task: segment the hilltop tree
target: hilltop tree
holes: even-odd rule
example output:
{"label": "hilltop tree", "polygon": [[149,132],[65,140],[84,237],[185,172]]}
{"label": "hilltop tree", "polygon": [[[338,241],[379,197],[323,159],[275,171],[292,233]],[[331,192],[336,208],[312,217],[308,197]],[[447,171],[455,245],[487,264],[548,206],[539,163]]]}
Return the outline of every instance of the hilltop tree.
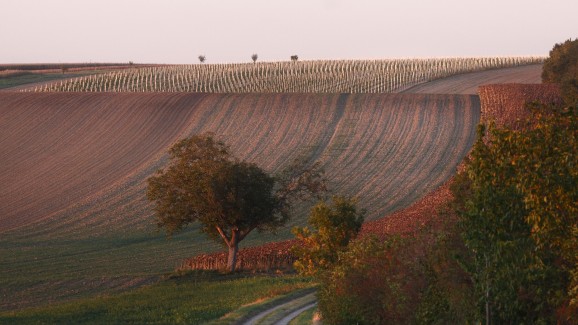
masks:
{"label": "hilltop tree", "polygon": [[202,134],[183,139],[171,147],[169,168],[159,170],[157,174],[148,179],[147,197],[154,203],[158,226],[165,229],[170,234],[180,230],[189,224],[197,221],[202,224],[201,230],[215,240],[222,241],[228,248],[227,270],[234,272],[239,243],[253,230],[264,231],[274,231],[289,219],[292,204],[297,200],[320,194],[325,188],[321,173],[314,168],[304,169],[299,173],[291,172],[279,177],[272,177],[254,164],[239,160],[232,155],[229,148],[222,142],[215,140],[212,134]]}
{"label": "hilltop tree", "polygon": [[200,62],[200,63],[204,63],[206,59],[205,55],[199,55],[198,58]]}
{"label": "hilltop tree", "polygon": [[365,210],[358,211],[355,200],[350,198],[340,197],[333,197],[331,206],[324,202],[320,202],[311,210],[311,214],[308,221],[313,230],[307,227],[301,228],[297,227],[293,228],[293,234],[300,240],[301,244],[294,247],[293,251],[298,258],[294,265],[297,270],[302,274],[307,275],[317,275],[331,268],[337,260],[338,253],[344,251],[350,241],[356,237],[360,230],[365,216]]}
{"label": "hilltop tree", "polygon": [[256,54],[252,54],[251,58],[254,63],[256,63],[257,59],[258,59],[258,55]]}
{"label": "hilltop tree", "polygon": [[298,55],[292,55],[291,57],[291,61],[296,62],[298,61]]}
{"label": "hilltop tree", "polygon": [[569,39],[563,43],[555,45],[551,51],[549,56],[544,63],[542,75],[542,81],[546,83],[554,83],[559,84],[566,104],[575,106],[578,105],[578,39],[572,40]]}

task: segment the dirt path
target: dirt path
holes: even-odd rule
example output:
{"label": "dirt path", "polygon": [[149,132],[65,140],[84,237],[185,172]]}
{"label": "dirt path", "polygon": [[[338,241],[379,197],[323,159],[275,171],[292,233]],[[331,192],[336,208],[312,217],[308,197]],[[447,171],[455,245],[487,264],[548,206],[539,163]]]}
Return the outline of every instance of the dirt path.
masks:
{"label": "dirt path", "polygon": [[317,306],[317,302],[315,302],[298,309],[291,313],[286,316],[278,322],[277,321],[276,325],[287,325],[294,319],[302,313],[308,310]]}
{"label": "dirt path", "polygon": [[316,306],[317,302],[316,301],[315,293],[310,293],[303,296],[297,297],[291,300],[275,306],[261,312],[241,324],[246,325],[266,325],[264,324],[286,325],[300,314],[305,311]]}

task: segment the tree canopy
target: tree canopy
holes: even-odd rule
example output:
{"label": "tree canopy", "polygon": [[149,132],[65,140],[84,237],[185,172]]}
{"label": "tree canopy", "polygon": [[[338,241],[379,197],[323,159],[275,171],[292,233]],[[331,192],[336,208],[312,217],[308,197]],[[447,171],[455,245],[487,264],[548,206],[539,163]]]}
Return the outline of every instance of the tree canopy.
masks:
{"label": "tree canopy", "polygon": [[542,77],[543,81],[559,85],[565,103],[563,107],[537,103],[527,106],[533,113],[524,122],[525,128],[519,129],[481,125],[478,131],[478,138],[463,170],[457,175],[453,190],[455,207],[460,217],[463,240],[473,257],[468,269],[474,281],[476,295],[480,303],[480,316],[493,323],[577,323],[570,321],[578,312],[578,222],[578,121],[578,39],[555,45],[544,65]]}
{"label": "tree canopy", "polygon": [[299,257],[295,263],[295,267],[301,274],[308,275],[316,275],[332,267],[337,260],[338,253],[344,251],[347,247],[349,241],[355,238],[360,230],[365,216],[365,211],[359,211],[355,204],[355,199],[337,196],[332,198],[332,205],[329,205],[325,202],[319,202],[311,211],[309,223],[313,228],[313,231],[307,227],[302,228],[296,227],[293,230],[294,235],[301,241],[300,245],[294,246],[294,253]]}
{"label": "tree canopy", "polygon": [[573,40],[569,39],[563,43],[555,44],[544,64],[542,75],[542,81],[546,83],[555,83],[559,85],[565,101],[569,105],[574,106],[578,105],[578,39]]}
{"label": "tree canopy", "polygon": [[286,222],[290,216],[291,205],[298,198],[302,198],[307,194],[316,195],[324,190],[324,181],[319,172],[307,170],[292,177],[274,177],[269,175],[255,164],[239,160],[232,155],[229,148],[223,142],[215,140],[212,134],[202,134],[183,139],[171,147],[169,168],[159,170],[156,175],[149,178],[147,196],[154,203],[158,226],[166,229],[169,234],[179,230],[191,223],[198,221],[202,226],[201,231],[218,240],[222,240],[229,249],[227,268],[234,272],[239,242],[255,229],[273,231]]}
{"label": "tree canopy", "polygon": [[461,218],[462,234],[466,245],[473,255],[473,261],[470,270],[485,318],[497,323],[550,323],[566,319],[571,310],[576,312],[578,276],[578,197],[578,156],[578,120],[575,110],[541,106],[535,108],[527,129],[519,130],[489,126],[487,140],[485,126],[479,126],[478,139],[463,172],[458,175],[454,189],[457,211]]}

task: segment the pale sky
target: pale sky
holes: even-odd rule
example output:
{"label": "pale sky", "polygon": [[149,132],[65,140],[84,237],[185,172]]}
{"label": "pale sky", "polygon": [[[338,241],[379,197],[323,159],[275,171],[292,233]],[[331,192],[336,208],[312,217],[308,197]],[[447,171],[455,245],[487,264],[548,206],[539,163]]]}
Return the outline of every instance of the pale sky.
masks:
{"label": "pale sky", "polygon": [[291,55],[297,54],[301,60],[328,59],[375,59],[411,57],[499,56],[522,55],[547,55],[554,44],[578,37],[578,0],[301,0],[282,1],[272,0],[0,0],[0,63],[128,62],[143,63],[198,63],[198,55],[205,54],[208,63],[249,62],[253,53],[257,53],[260,61],[289,60]]}

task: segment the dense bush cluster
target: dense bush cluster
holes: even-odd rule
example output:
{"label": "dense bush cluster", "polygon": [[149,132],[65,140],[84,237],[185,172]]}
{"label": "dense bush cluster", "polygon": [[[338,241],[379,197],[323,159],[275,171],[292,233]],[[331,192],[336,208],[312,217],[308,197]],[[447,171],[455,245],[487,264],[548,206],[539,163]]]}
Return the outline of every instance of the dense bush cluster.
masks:
{"label": "dense bush cluster", "polygon": [[549,56],[544,63],[542,78],[543,82],[556,84],[560,86],[563,96],[567,104],[573,106],[578,105],[578,38],[574,40],[569,39],[563,43],[556,44],[550,52]]}

